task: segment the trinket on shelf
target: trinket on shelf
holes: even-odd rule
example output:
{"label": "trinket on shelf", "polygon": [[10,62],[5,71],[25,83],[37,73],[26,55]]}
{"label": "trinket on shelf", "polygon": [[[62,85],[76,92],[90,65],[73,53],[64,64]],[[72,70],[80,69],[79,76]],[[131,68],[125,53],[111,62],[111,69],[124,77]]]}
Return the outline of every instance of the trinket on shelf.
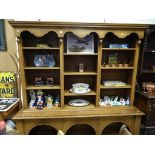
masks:
{"label": "trinket on shelf", "polygon": [[52,108],[53,106],[53,96],[49,95],[45,97],[46,99],[46,104],[48,108]]}
{"label": "trinket on shelf", "polygon": [[36,102],[36,108],[39,109],[43,109],[44,107],[44,101],[45,103],[44,99],[44,95],[43,97],[44,93],[40,90],[37,91]]}
{"label": "trinket on shelf", "polygon": [[78,66],[78,71],[80,72],[84,72],[84,64],[83,63],[79,63]]}
{"label": "trinket on shelf", "polygon": [[60,98],[61,97],[57,96],[54,101],[54,106],[56,106],[56,107],[60,106]]}
{"label": "trinket on shelf", "polygon": [[45,82],[47,86],[54,86],[54,78],[52,77],[47,77],[46,82]]}
{"label": "trinket on shelf", "polygon": [[36,77],[35,80],[35,86],[43,86],[44,84],[43,79],[42,81],[42,77]]}
{"label": "trinket on shelf", "polygon": [[31,90],[30,92],[30,96],[31,100],[30,98],[29,108],[33,108],[35,105],[36,100],[36,96],[34,90]]}

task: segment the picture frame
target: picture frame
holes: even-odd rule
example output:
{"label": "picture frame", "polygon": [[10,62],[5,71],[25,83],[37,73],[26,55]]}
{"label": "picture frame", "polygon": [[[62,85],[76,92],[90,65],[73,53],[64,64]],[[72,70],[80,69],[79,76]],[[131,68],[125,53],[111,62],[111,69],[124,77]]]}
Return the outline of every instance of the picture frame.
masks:
{"label": "picture frame", "polygon": [[0,51],[5,51],[7,49],[6,46],[6,41],[5,34],[4,21],[3,19],[0,19]]}
{"label": "picture frame", "polygon": [[81,38],[77,36],[72,33],[68,33],[67,36],[67,53],[77,54],[78,53],[82,54],[83,53],[88,53],[93,54],[94,52],[94,34],[90,34],[83,38]]}

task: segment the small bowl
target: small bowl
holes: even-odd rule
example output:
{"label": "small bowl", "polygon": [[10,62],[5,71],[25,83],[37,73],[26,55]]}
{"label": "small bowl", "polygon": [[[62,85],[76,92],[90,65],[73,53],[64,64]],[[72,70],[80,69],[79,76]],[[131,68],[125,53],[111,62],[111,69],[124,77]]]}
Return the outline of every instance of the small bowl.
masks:
{"label": "small bowl", "polygon": [[123,67],[123,64],[118,64],[118,67]]}
{"label": "small bowl", "polygon": [[76,83],[72,85],[73,92],[74,91],[86,90],[89,89],[89,84],[83,83]]}
{"label": "small bowl", "polygon": [[105,67],[109,67],[109,64],[104,64],[101,66]]}
{"label": "small bowl", "polygon": [[124,67],[129,67],[129,64],[124,64]]}
{"label": "small bowl", "polygon": [[111,64],[111,67],[116,67],[116,64]]}

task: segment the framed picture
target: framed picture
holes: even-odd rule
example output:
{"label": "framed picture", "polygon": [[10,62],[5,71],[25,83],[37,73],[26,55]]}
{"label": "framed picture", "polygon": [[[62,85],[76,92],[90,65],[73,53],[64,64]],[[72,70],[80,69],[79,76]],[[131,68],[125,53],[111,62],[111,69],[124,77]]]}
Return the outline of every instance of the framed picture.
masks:
{"label": "framed picture", "polygon": [[85,36],[87,37],[81,38],[80,38],[72,33],[68,33],[67,36],[67,53],[92,53],[93,55],[94,51],[94,35],[92,34]]}
{"label": "framed picture", "polygon": [[6,46],[5,35],[4,22],[4,20],[2,19],[0,19],[0,51],[6,50]]}

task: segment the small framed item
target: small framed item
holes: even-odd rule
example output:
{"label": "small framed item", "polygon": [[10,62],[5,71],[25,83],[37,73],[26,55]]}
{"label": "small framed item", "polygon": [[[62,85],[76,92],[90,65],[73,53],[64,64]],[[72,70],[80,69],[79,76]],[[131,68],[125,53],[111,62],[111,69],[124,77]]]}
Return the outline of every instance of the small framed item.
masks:
{"label": "small framed item", "polygon": [[114,64],[118,64],[118,53],[112,53],[114,54],[109,54],[108,59],[108,64],[110,65]]}
{"label": "small framed item", "polygon": [[94,35],[92,34],[85,36],[87,37],[81,38],[80,38],[72,33],[68,33],[67,36],[67,53],[88,53],[93,54],[94,52]]}
{"label": "small framed item", "polygon": [[0,51],[5,51],[6,50],[6,46],[5,33],[4,24],[4,20],[2,19],[0,19]]}
{"label": "small framed item", "polygon": [[0,98],[0,112],[4,112],[7,111],[16,104],[18,103],[19,99],[20,98]]}
{"label": "small framed item", "polygon": [[128,44],[109,44],[109,48],[128,48]]}
{"label": "small framed item", "polygon": [[34,61],[34,65],[37,67],[54,67],[56,64],[55,59],[53,55],[35,55]]}

